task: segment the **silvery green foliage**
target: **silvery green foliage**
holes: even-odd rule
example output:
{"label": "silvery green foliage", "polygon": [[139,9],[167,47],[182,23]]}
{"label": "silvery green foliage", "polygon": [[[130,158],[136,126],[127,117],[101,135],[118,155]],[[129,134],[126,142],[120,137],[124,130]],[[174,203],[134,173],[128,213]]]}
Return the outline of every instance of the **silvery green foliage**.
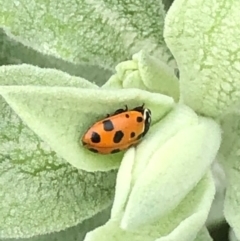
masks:
{"label": "silvery green foliage", "polygon": [[238,239],[237,239],[235,234],[234,233],[232,229],[230,229],[229,236],[229,240],[232,241],[238,241]]}
{"label": "silvery green foliage", "polygon": [[80,63],[85,62],[98,65],[112,67],[119,62],[128,58],[134,53],[142,49],[146,49],[157,56],[161,56],[167,61],[172,59],[162,37],[163,25],[165,14],[162,3],[151,0],[147,2],[140,0],[133,3],[126,1],[119,2],[104,0],[99,1],[83,0],[76,1],[72,0],[64,0],[62,1],[50,1],[45,3],[36,1],[30,4],[26,1],[1,1],[1,6],[0,13],[2,21],[0,23],[8,34],[24,44],[45,54],[49,54],[76,63]]}
{"label": "silvery green foliage", "polygon": [[109,69],[105,69],[95,65],[78,64],[72,63],[56,57],[49,55],[44,54],[26,46],[19,42],[15,40],[10,38],[6,35],[2,29],[0,29],[0,65],[13,64],[19,64],[24,63],[33,65],[38,66],[44,68],[55,68],[63,71],[75,76],[81,76],[82,78],[86,78],[91,82],[101,85],[110,77],[113,72]]}
{"label": "silvery green foliage", "polygon": [[[239,102],[239,58],[238,54],[240,30],[238,23],[240,2],[236,0],[225,1],[201,0],[175,0],[167,14],[158,0],[147,1],[82,0],[40,1],[0,1],[0,24],[9,38],[29,48],[46,59],[45,68],[38,62],[31,62],[18,55],[19,63],[10,57],[8,62],[25,64],[0,67],[1,120],[0,125],[0,174],[1,199],[0,238],[23,238],[66,229],[80,223],[113,204],[109,221],[86,234],[85,241],[101,240],[106,241],[212,241],[206,228],[210,221],[209,215],[216,191],[222,190],[224,180],[216,177],[215,162],[219,161],[227,183],[224,205],[224,216],[233,229],[236,238],[240,239],[240,222],[239,209],[240,195],[238,154],[239,150],[239,112],[237,107]],[[143,103],[152,110],[152,125],[146,137],[136,148],[131,148],[125,153],[104,156],[88,152],[79,144],[79,140],[86,128],[103,116],[126,104],[131,108]],[[110,74],[115,66],[115,72],[100,88],[85,70],[86,63],[97,67],[95,73],[101,74],[101,68],[107,68]],[[72,66],[81,66],[82,73],[69,70],[66,60]],[[176,62],[180,75],[179,80],[175,75]],[[54,58],[54,65],[50,64],[49,58]],[[116,169],[118,169],[116,186]]]}
{"label": "silvery green foliage", "polygon": [[2,241],[52,241],[50,240],[59,241],[66,241],[66,240],[70,241],[83,240],[87,232],[103,224],[108,220],[110,212],[110,208],[108,208],[103,211],[93,216],[89,219],[84,220],[83,222],[75,226],[68,228],[65,230],[48,234],[35,236],[30,238],[22,238],[16,239],[12,238],[8,239],[0,239]]}
{"label": "silvery green foliage", "polygon": [[[0,131],[0,153],[1,167],[0,171],[1,201],[0,210],[1,214],[0,219],[1,226],[0,233],[0,237],[26,237],[38,234],[48,233],[54,230],[58,231],[73,226],[91,216],[110,205],[114,190],[115,176],[114,172],[91,173],[76,169],[68,163],[60,156],[44,141],[38,136],[24,123],[1,97],[0,104],[1,114]],[[58,72],[53,70],[45,70],[38,74],[36,80],[31,74],[31,69],[38,71],[33,67],[28,67],[26,72],[24,66],[19,66],[2,68],[7,77],[7,69],[18,73],[17,75],[22,77],[22,79],[14,79],[14,75],[10,74],[11,78],[1,78],[1,83],[6,85],[20,85],[24,84],[35,85],[45,85],[50,79],[49,86],[79,86],[84,87],[83,83],[66,74],[57,78],[57,83],[54,79]],[[27,84],[27,78],[24,74],[32,77]],[[36,81],[42,79],[41,83]]]}

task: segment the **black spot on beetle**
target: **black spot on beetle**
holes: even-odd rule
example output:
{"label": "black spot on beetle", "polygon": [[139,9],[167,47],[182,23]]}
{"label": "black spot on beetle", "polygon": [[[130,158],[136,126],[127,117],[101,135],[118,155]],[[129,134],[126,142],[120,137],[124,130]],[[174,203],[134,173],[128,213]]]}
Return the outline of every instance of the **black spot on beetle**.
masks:
{"label": "black spot on beetle", "polygon": [[139,116],[138,118],[137,116],[137,122],[142,122],[143,120],[143,118]]}
{"label": "black spot on beetle", "polygon": [[91,139],[92,142],[95,143],[100,143],[101,142],[101,138],[99,134],[95,132],[92,132]]}
{"label": "black spot on beetle", "polygon": [[103,123],[103,127],[105,131],[112,131],[114,128],[113,124],[111,120],[105,120],[101,123]]}
{"label": "black spot on beetle", "polygon": [[128,118],[129,118],[129,114],[126,114],[125,117]]}
{"label": "black spot on beetle", "polygon": [[111,151],[112,154],[117,153],[121,151],[120,149],[115,149]]}
{"label": "black spot on beetle", "polygon": [[131,138],[135,137],[135,132],[131,132],[130,136]]}
{"label": "black spot on beetle", "polygon": [[89,151],[96,153],[98,153],[98,150],[97,150],[93,148],[89,148]]}
{"label": "black spot on beetle", "polygon": [[119,143],[122,139],[124,135],[125,134],[121,131],[116,131],[115,136],[114,134],[113,142],[115,143]]}

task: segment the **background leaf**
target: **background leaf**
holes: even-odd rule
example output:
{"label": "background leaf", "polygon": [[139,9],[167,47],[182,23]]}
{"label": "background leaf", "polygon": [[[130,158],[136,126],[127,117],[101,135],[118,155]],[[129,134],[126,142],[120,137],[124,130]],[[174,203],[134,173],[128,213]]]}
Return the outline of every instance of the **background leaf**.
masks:
{"label": "background leaf", "polygon": [[203,227],[199,233],[198,232],[196,239],[195,237],[194,241],[213,241],[213,240],[210,235],[206,227]]}
{"label": "background leaf", "polygon": [[239,239],[237,239],[234,233],[232,227],[229,232],[229,241],[239,241]]}
{"label": "background leaf", "polygon": [[100,86],[105,83],[112,74],[111,70],[104,69],[99,66],[76,64],[69,62],[63,60],[55,57],[43,54],[31,48],[24,46],[23,44],[12,39],[7,36],[1,28],[0,30],[0,65],[15,64],[20,64],[24,63],[46,68],[58,69],[67,73],[73,76],[79,76],[86,79],[91,82],[95,83]]}
{"label": "background leaf", "polygon": [[240,205],[239,207],[240,199],[240,164],[239,159],[240,141],[239,136],[240,138],[240,111],[235,111],[237,112],[226,115],[221,121],[223,132],[223,141],[219,153],[218,158],[223,167],[226,174],[227,180],[227,186],[224,205],[224,215],[227,221],[232,228],[237,238],[240,239]]}
{"label": "background leaf", "polygon": [[219,227],[219,226],[224,224],[225,222],[225,218],[223,212],[224,201],[225,197],[226,189],[226,176],[224,171],[221,165],[217,161],[217,157],[213,164],[211,169],[214,177],[216,189],[216,192],[212,205],[206,224],[207,228],[214,229],[215,226]]}
{"label": "background leaf", "polygon": [[109,217],[109,208],[108,208],[103,211],[95,215],[91,218],[84,221],[80,224],[77,225],[73,227],[68,228],[65,230],[58,232],[37,236],[29,238],[9,239],[0,239],[0,241],[67,241],[82,241],[84,238],[87,232],[92,230],[92,229],[96,228],[101,225],[102,225],[106,222]]}
{"label": "background leaf", "polygon": [[175,0],[166,17],[164,34],[166,43],[172,52],[177,62],[180,73],[180,82],[181,98],[183,102],[199,113],[206,116],[217,117],[239,102],[240,98],[240,90],[239,73],[240,69],[239,60],[240,24],[239,26],[240,18],[239,12],[240,6],[240,1],[232,0],[228,1],[224,0],[214,1],[216,0],[199,0],[195,1],[183,0]]}
{"label": "background leaf", "polygon": [[114,172],[90,173],[78,170],[66,162],[59,156],[43,141],[30,130],[9,107],[4,100],[0,96],[0,201],[0,238],[22,238],[57,231],[73,226],[94,215],[111,204],[114,192],[116,173]]}
{"label": "background leaf", "polygon": [[154,0],[146,2],[142,0],[131,4],[130,2],[123,0],[115,2],[104,0],[99,1],[79,0],[46,1],[42,2],[36,1],[30,3],[25,0],[14,2],[8,2],[1,0],[0,19],[0,24],[6,31],[9,36],[14,38],[28,46],[45,54],[52,55],[59,58],[76,63],[90,63],[111,68],[120,62],[128,58],[134,53],[144,49],[155,54],[165,61],[170,62],[172,58],[163,40],[162,33],[165,14],[162,3]]}

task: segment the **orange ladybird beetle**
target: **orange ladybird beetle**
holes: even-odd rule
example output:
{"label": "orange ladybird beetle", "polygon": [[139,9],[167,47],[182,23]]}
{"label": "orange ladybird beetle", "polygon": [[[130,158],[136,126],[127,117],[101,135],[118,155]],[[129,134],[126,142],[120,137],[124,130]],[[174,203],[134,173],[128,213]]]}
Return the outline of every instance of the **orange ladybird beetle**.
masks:
{"label": "orange ladybird beetle", "polygon": [[148,108],[144,108],[144,104],[141,106],[135,107],[134,109],[128,110],[128,106],[124,109],[119,109],[115,111],[112,115],[107,115],[107,117],[97,122],[88,129],[82,138],[82,143],[84,147],[93,152],[103,154],[111,154],[119,152],[127,149],[138,144],[148,131],[150,126],[151,120],[151,112]]}

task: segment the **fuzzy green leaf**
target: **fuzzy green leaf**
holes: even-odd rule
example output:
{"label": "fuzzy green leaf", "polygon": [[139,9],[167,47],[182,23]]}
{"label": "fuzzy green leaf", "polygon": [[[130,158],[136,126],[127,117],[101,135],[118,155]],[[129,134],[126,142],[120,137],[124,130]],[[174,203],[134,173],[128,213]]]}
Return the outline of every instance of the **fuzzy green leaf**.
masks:
{"label": "fuzzy green leaf", "polygon": [[215,161],[219,158],[216,158],[216,159],[213,164],[211,170],[213,174],[215,182],[216,190],[216,192],[212,206],[208,216],[208,221],[207,219],[206,226],[210,229],[214,228],[213,229],[218,225],[220,225],[225,222],[225,218],[223,212],[223,208],[226,190],[226,176],[224,171],[222,167],[218,161]]}
{"label": "fuzzy green leaf", "polygon": [[145,51],[141,51],[133,56],[131,60],[120,63],[116,68],[117,73],[111,77],[107,83],[102,87],[107,88],[137,88],[150,91],[159,93],[173,97],[176,102],[179,100],[179,82],[177,78],[174,73],[173,69],[168,66],[164,63],[155,57],[148,55]]}
{"label": "fuzzy green leaf", "polygon": [[240,210],[239,206],[240,196],[240,184],[239,186],[240,180],[240,178],[239,163],[237,168],[236,166],[235,169],[228,170],[229,179],[228,180],[228,187],[227,187],[225,200],[224,207],[224,211],[225,217],[230,226],[232,227],[237,238],[238,239],[240,239],[240,226],[239,224],[240,220],[240,216],[239,214]]}
{"label": "fuzzy green leaf", "polygon": [[224,168],[227,178],[227,187],[224,205],[224,214],[227,221],[232,228],[237,238],[240,239],[240,205],[239,207],[240,199],[240,165],[239,161],[240,139],[240,112],[236,111],[235,113],[232,113],[225,116],[222,121],[223,137],[223,141],[219,153],[219,157],[220,162]]}
{"label": "fuzzy green leaf", "polygon": [[[162,145],[179,131],[198,122],[198,116],[189,108],[185,106],[178,106],[170,113],[159,123],[153,126],[148,133],[149,138],[148,142],[145,138],[142,143],[144,147],[144,151],[140,148],[137,153],[133,150],[129,150],[125,155],[121,163],[121,166],[118,172],[115,197],[114,203],[112,208],[112,212],[111,216],[114,217],[123,212],[130,192],[134,182],[135,182],[138,177],[145,169],[153,152],[160,146]],[[155,133],[162,133],[160,135]],[[169,122],[171,124],[169,127]],[[137,162],[134,160],[138,160]]]}
{"label": "fuzzy green leaf", "polygon": [[25,238],[11,239],[13,238],[7,239],[1,239],[0,237],[0,241],[67,241],[83,241],[84,237],[85,237],[86,233],[103,224],[106,223],[109,217],[109,208],[108,208],[103,211],[97,214],[91,218],[83,221],[83,222],[73,227],[68,228],[59,232],[56,232],[48,234],[40,235],[29,238]]}
{"label": "fuzzy green leaf", "polygon": [[235,234],[232,228],[230,228],[229,235],[229,241],[239,241],[239,239],[237,239]]}
{"label": "fuzzy green leaf", "polygon": [[[0,93],[11,107],[22,119],[27,125],[45,141],[62,157],[74,166],[81,169],[91,171],[100,171],[113,169],[118,167],[123,153],[105,156],[93,153],[83,148],[80,142],[80,138],[84,133],[88,127],[108,113],[111,113],[127,104],[131,108],[143,103],[151,109],[153,113],[153,123],[160,119],[170,111],[174,104],[173,98],[136,89],[116,90],[109,90],[98,88],[84,80],[78,79],[82,81],[82,86],[87,88],[77,88],[73,86],[68,87],[54,86],[52,81],[50,81],[51,85],[39,86],[35,85],[15,86],[13,85],[0,87]],[[24,68],[18,67],[16,72],[14,67],[0,67],[0,78],[4,78],[7,83],[7,78],[16,80],[24,79],[25,83],[29,83],[33,79],[37,79],[37,82],[41,82],[44,75],[45,82],[50,79],[50,75],[45,74],[45,70],[37,68],[25,66]],[[64,78],[66,75],[59,71],[57,75]],[[52,76],[56,81],[56,77],[53,77],[57,71],[53,71]]]}
{"label": "fuzzy green leaf", "polygon": [[[23,238],[62,230],[75,225],[92,216],[104,209],[111,204],[114,192],[116,173],[114,172],[90,173],[78,170],[64,160],[51,149],[47,143],[43,141],[33,132],[28,128],[6,103],[2,97],[0,97],[0,201],[0,238]],[[60,85],[61,79],[58,80]]]}
{"label": "fuzzy green leaf", "polygon": [[39,1],[33,0],[30,5],[27,0],[15,1],[15,2],[0,0],[0,23],[11,37],[15,38],[19,41],[43,53],[52,55],[75,63],[86,62],[103,66],[114,66],[121,61],[128,58],[133,54],[141,49],[145,49],[149,52],[154,52],[155,56],[160,56],[164,61],[169,62],[171,58],[169,51],[166,47],[162,36],[165,13],[161,2],[157,1],[146,2],[143,0],[136,1],[133,3],[123,0],[117,2],[104,0],[98,1],[81,0]]}
{"label": "fuzzy green leaf", "polygon": [[204,227],[204,229],[203,227],[199,233],[198,232],[196,239],[195,237],[194,241],[213,241],[213,240],[210,235],[206,227]]}
{"label": "fuzzy green leaf", "polygon": [[[214,121],[204,118],[194,116],[189,109],[185,107],[181,107],[170,113],[161,121],[152,127],[149,134],[137,148],[135,154],[128,154],[127,152],[122,161],[124,171],[121,171],[122,165],[120,168],[117,180],[116,193],[115,199],[118,203],[113,205],[112,217],[116,217],[119,213],[124,212],[123,218],[121,222],[121,227],[125,229],[132,229],[136,230],[139,226],[152,222],[166,215],[177,206],[199,181],[204,175],[209,168],[215,157],[219,148],[221,139],[221,131],[218,125]],[[186,117],[181,120],[182,112],[187,113]],[[128,165],[128,172],[126,170]]]}
{"label": "fuzzy green leaf", "polygon": [[239,10],[240,8],[240,1],[234,0],[200,0],[196,1],[182,0],[175,0],[166,17],[164,34],[166,42],[177,62],[180,70],[180,80],[181,98],[183,102],[198,112],[207,116],[216,117],[225,112],[240,100],[240,80],[239,76],[240,66],[239,62],[240,58],[239,52],[240,20]]}
{"label": "fuzzy green leaf", "polygon": [[0,29],[0,65],[15,64],[19,64],[24,63],[46,68],[58,69],[67,73],[75,76],[79,76],[86,79],[91,82],[98,84],[99,86],[103,85],[110,76],[111,76],[112,72],[106,69],[104,69],[99,66],[93,66],[87,65],[75,64],[53,57],[54,56],[45,55],[37,51],[25,46],[22,44],[10,38],[6,35],[2,29]]}
{"label": "fuzzy green leaf", "polygon": [[53,69],[35,67],[31,65],[23,64],[22,65],[0,66],[0,89],[4,86],[22,86],[26,85],[31,86],[39,86],[60,87],[64,87],[87,88],[98,88],[98,86],[82,78],[69,75],[69,74]]}
{"label": "fuzzy green leaf", "polygon": [[[104,225],[88,233],[84,241],[93,241],[101,239],[101,241],[123,241],[127,240],[136,241],[191,241],[195,239],[200,231],[201,231],[205,221],[213,199],[215,190],[214,182],[210,174],[208,173],[187,196],[178,206],[178,207],[166,216],[158,220],[154,224],[143,225],[133,232],[130,232],[120,228],[120,222],[121,216],[112,218]],[[190,225],[192,229],[189,229]],[[196,239],[197,241],[202,239]]]}

